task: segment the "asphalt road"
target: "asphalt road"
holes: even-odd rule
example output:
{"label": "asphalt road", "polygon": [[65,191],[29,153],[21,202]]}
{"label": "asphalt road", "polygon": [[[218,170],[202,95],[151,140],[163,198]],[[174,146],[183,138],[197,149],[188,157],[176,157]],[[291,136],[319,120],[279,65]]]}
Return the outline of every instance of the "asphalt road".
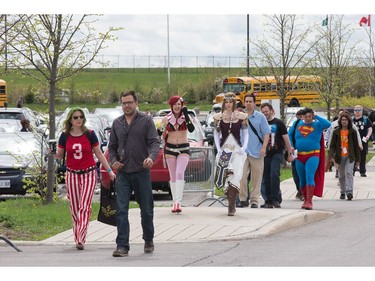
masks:
{"label": "asphalt road", "polygon": [[[114,245],[88,245],[84,251],[77,251],[73,245],[58,245],[54,246],[42,245],[26,245],[20,246],[22,252],[17,252],[10,247],[0,247],[0,260],[1,266],[47,266],[90,267],[94,266],[105,267],[162,267],[166,266],[173,267],[250,267],[269,266],[273,267],[284,266],[289,267],[312,266],[317,267],[368,266],[375,267],[375,254],[374,250],[375,240],[374,230],[375,226],[375,200],[357,200],[349,202],[345,200],[322,200],[315,203],[315,209],[331,211],[336,214],[328,219],[272,235],[255,239],[200,243],[174,243],[156,244],[154,254],[143,254],[143,244],[133,244],[127,258],[113,258],[111,254],[114,249]],[[283,203],[283,208],[295,208],[301,204],[297,201],[288,200]]]}

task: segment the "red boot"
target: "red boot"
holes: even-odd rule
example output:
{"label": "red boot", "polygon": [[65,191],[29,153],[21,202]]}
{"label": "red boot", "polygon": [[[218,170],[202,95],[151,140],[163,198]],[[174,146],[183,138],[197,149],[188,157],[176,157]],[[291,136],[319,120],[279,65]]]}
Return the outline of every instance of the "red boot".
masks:
{"label": "red boot", "polygon": [[307,196],[306,192],[307,188],[305,187],[303,187],[299,190],[301,190],[303,197],[304,202],[303,203],[301,207],[301,209],[306,209],[307,201]]}
{"label": "red boot", "polygon": [[310,185],[306,186],[306,193],[307,199],[307,203],[305,207],[306,210],[312,210],[313,208],[312,200],[314,193],[314,191],[315,187],[313,186],[308,186]]}

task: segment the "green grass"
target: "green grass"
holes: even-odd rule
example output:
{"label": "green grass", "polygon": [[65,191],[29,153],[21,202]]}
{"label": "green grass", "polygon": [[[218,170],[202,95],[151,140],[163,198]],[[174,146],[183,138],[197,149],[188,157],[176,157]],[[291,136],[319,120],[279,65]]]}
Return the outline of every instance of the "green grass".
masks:
{"label": "green grass", "polygon": [[[15,240],[36,241],[40,241],[72,228],[72,221],[69,206],[69,201],[65,200],[59,200],[50,204],[43,204],[40,200],[33,198],[24,198],[9,199],[4,201],[0,201],[0,234],[5,236],[10,239]],[[91,220],[97,219],[99,207],[99,202],[93,202]],[[131,208],[135,208],[139,206],[135,203],[131,203]]]}

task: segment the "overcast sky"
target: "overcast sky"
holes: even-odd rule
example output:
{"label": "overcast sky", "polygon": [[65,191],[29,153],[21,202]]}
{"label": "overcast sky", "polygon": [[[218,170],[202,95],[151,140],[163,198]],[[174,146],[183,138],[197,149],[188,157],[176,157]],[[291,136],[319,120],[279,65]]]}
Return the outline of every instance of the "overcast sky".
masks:
{"label": "overcast sky", "polygon": [[[98,24],[103,28],[110,26],[124,27],[124,29],[116,33],[118,40],[110,45],[102,54],[113,55],[149,55],[153,56],[162,55],[167,55],[168,46],[167,33],[168,28],[167,19],[169,16],[169,48],[171,56],[241,56],[246,55],[247,25],[247,14],[196,15],[179,15],[175,14],[147,15],[143,14],[127,15],[120,15],[112,14],[101,17]],[[359,22],[362,16],[367,16],[367,14],[344,15],[344,23],[354,29],[353,40],[357,40],[368,41],[368,36],[364,27],[359,27]],[[259,15],[249,14],[249,30],[250,38],[262,35],[265,29],[264,24],[266,20],[263,15]],[[304,15],[302,21],[308,25],[315,25],[320,28],[326,14],[318,15]]]}
{"label": "overcast sky", "polygon": [[[290,0],[277,1],[279,0],[252,1],[248,0],[224,1],[191,0],[187,1],[171,0],[150,0],[120,1],[119,4],[113,0],[94,0],[88,1],[66,0],[58,2],[48,0],[16,1],[7,1],[8,5],[5,10],[10,13],[45,13],[98,13],[103,14],[98,23],[98,29],[105,31],[109,26],[125,28],[116,33],[118,40],[109,44],[108,48],[102,51],[100,55],[123,56],[166,56],[168,52],[168,41],[170,56],[226,56],[241,57],[246,55],[247,23],[246,15],[248,12],[250,18],[249,31],[250,37],[264,35],[264,30],[265,17],[261,14],[288,13],[304,15],[303,22],[307,25],[316,25],[321,27],[321,23],[327,14],[344,14],[344,22],[354,29],[353,40],[367,42],[368,38],[364,27],[359,27],[359,22],[362,16],[374,13],[372,22],[375,27],[375,0],[366,0],[346,2],[334,0],[316,0],[312,1]],[[169,42],[167,38],[167,14],[169,18]]]}

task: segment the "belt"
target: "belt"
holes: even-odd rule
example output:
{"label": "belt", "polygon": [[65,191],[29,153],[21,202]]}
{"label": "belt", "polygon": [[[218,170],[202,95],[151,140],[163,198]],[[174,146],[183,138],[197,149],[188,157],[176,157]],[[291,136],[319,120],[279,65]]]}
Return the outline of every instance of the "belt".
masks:
{"label": "belt", "polygon": [[75,174],[84,174],[92,171],[96,169],[96,166],[93,166],[86,169],[80,170],[73,170],[68,168],[68,167],[66,168],[67,170],[68,171]]}
{"label": "belt", "polygon": [[320,150],[313,150],[311,151],[303,152],[299,152],[296,154],[301,155],[306,155],[311,154],[320,153]]}
{"label": "belt", "polygon": [[169,151],[180,153],[182,152],[180,151],[184,151],[189,150],[189,147],[174,148],[166,147],[165,149]]}

